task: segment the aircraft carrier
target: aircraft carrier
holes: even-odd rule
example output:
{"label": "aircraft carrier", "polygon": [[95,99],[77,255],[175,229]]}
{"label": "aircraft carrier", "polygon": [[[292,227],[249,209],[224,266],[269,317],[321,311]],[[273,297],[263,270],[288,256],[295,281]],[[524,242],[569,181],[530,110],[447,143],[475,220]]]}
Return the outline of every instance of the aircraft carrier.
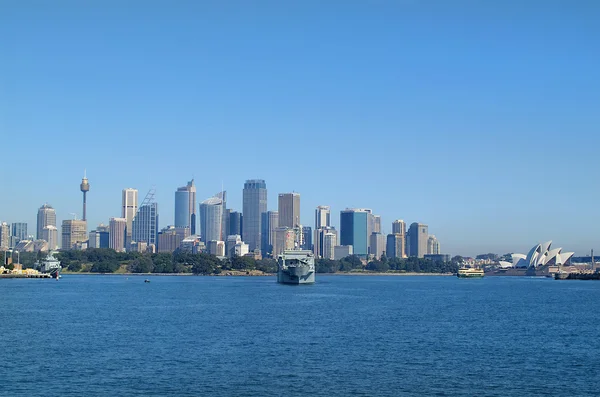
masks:
{"label": "aircraft carrier", "polygon": [[315,259],[312,251],[306,250],[287,250],[278,256],[278,265],[277,282],[285,284],[311,284],[315,282]]}

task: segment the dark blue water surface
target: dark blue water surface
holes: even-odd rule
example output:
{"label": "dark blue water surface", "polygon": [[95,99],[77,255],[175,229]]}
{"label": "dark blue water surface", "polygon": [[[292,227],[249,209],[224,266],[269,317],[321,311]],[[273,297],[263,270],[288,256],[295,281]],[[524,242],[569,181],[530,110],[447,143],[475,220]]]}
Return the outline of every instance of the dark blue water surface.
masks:
{"label": "dark blue water surface", "polygon": [[399,395],[480,396],[598,396],[600,388],[600,281],[557,281],[543,278],[489,277],[478,280],[464,280],[454,277],[318,276],[315,286],[279,286],[273,277],[149,277],[152,283],[144,283],[144,277],[128,276],[65,276],[60,280],[0,279],[0,331],[2,339],[0,354],[0,396],[164,396],[303,396],[395,396]]}

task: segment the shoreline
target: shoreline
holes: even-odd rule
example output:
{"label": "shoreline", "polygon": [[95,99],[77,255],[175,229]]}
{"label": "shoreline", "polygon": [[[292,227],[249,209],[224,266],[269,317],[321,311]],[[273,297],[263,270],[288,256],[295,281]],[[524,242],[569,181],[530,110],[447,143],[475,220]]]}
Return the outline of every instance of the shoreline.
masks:
{"label": "shoreline", "polygon": [[[61,272],[60,275],[88,275],[93,276],[98,275],[121,276],[187,276],[216,277],[261,277],[276,276],[276,273],[254,273],[246,274],[246,272],[233,273],[230,271],[225,273],[215,274],[204,274],[182,273],[108,273],[86,272]],[[316,275],[349,276],[454,276],[454,273],[426,273],[408,272],[404,273],[360,272],[338,272],[334,273],[316,273]]]}

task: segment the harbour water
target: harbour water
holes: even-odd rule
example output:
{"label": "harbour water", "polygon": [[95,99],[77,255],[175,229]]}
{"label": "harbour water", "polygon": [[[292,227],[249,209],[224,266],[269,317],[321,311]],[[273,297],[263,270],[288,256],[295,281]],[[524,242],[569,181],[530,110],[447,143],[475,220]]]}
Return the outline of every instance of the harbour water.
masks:
{"label": "harbour water", "polygon": [[582,281],[560,282],[548,278],[496,277],[468,280],[453,277],[343,276],[318,275],[315,285],[294,286],[278,284],[274,277],[200,277],[64,276],[61,280],[1,279],[0,330],[3,340],[0,355],[0,396],[162,396],[166,395],[189,396],[400,396],[598,396],[600,337],[600,283]]}

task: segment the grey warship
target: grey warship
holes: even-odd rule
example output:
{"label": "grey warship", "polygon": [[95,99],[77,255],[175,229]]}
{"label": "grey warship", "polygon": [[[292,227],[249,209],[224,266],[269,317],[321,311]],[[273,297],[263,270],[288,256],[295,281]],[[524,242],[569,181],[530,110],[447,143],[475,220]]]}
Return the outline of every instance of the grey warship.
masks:
{"label": "grey warship", "polygon": [[312,251],[306,250],[287,250],[278,256],[278,265],[277,282],[285,284],[311,284],[315,282],[315,260]]}

